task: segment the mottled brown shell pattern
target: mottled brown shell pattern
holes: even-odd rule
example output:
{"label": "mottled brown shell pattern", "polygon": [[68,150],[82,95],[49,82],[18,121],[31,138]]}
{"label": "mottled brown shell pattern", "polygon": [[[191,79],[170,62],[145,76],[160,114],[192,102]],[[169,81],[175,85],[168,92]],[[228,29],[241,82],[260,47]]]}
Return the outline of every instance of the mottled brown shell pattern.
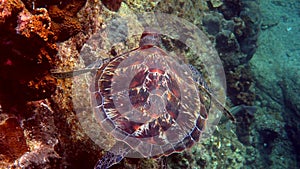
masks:
{"label": "mottled brown shell pattern", "polygon": [[93,105],[95,109],[96,118],[105,130],[115,137],[118,140],[127,143],[131,148],[145,157],[166,155],[183,150],[190,147],[198,141],[205,127],[207,116],[207,110],[200,99],[198,89],[194,81],[191,76],[191,71],[187,65],[171,57],[160,48],[155,46],[141,47],[112,59],[98,70],[95,79],[92,91]]}

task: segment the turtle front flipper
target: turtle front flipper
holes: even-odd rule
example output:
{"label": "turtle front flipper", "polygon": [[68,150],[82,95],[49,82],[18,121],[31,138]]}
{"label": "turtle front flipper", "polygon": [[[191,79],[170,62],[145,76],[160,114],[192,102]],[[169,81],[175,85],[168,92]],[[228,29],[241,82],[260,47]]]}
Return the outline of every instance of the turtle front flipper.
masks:
{"label": "turtle front flipper", "polygon": [[89,65],[85,68],[77,70],[62,72],[60,72],[54,69],[50,70],[52,76],[59,79],[69,78],[89,72],[100,69],[102,65],[110,61],[108,60],[110,59],[99,59]]}
{"label": "turtle front flipper", "polygon": [[82,74],[89,72],[95,69],[81,69],[79,70],[70,71],[62,72],[58,72],[55,70],[50,70],[52,76],[58,79],[72,78],[72,77]]}
{"label": "turtle front flipper", "polygon": [[216,99],[216,97],[208,90],[203,86],[201,85],[197,86],[199,87],[199,89],[207,93],[211,99],[214,104],[216,105],[219,110],[221,110],[224,115],[229,118],[232,122],[236,122],[236,119],[235,118],[227,108],[222,105],[218,99]]}
{"label": "turtle front flipper", "polygon": [[192,73],[193,80],[198,84],[198,88],[202,91],[206,93],[214,104],[216,105],[218,109],[222,111],[223,114],[231,120],[231,121],[236,122],[236,120],[235,118],[226,107],[224,107],[220,101],[215,97],[205,81],[202,75],[196,68],[191,65],[188,65]]}

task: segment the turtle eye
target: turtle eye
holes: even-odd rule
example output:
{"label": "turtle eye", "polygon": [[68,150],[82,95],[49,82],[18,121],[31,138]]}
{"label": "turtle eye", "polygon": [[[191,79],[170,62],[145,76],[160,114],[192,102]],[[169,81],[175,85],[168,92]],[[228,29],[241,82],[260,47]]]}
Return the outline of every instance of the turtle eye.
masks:
{"label": "turtle eye", "polygon": [[118,53],[117,52],[115,46],[113,46],[110,51],[110,54],[113,56],[117,56]]}

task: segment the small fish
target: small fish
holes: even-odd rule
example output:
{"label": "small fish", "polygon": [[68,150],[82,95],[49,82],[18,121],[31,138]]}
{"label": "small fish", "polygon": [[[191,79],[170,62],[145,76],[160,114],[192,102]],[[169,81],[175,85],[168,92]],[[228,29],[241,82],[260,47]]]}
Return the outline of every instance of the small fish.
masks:
{"label": "small fish", "polygon": [[235,115],[240,112],[243,111],[244,111],[248,114],[253,116],[256,111],[257,111],[257,107],[255,106],[249,106],[245,105],[241,104],[243,105],[238,105],[231,108],[230,111],[233,115]]}

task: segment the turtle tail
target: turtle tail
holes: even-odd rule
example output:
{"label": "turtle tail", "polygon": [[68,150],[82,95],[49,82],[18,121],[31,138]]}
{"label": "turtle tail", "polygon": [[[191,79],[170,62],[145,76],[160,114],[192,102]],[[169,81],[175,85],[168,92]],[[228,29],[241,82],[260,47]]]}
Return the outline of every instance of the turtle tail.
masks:
{"label": "turtle tail", "polygon": [[107,152],[96,164],[94,168],[95,169],[107,169],[114,165],[118,163],[124,158],[123,155],[118,155],[114,154],[111,152]]}

